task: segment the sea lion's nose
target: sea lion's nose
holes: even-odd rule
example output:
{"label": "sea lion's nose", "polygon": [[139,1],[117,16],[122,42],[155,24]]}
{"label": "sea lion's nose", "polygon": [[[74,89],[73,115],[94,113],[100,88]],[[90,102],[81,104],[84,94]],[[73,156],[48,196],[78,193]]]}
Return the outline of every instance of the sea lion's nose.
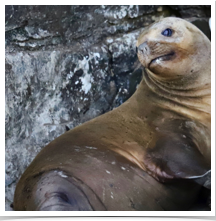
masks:
{"label": "sea lion's nose", "polygon": [[146,41],[144,42],[138,46],[136,50],[137,50],[137,55],[139,59],[139,60],[144,67],[148,67],[149,63],[150,63],[152,58],[151,54],[151,50],[148,44],[149,44],[148,41]]}
{"label": "sea lion's nose", "polygon": [[138,53],[140,53],[144,54],[148,53],[149,49],[147,42],[146,40],[145,42],[139,45],[138,48]]}

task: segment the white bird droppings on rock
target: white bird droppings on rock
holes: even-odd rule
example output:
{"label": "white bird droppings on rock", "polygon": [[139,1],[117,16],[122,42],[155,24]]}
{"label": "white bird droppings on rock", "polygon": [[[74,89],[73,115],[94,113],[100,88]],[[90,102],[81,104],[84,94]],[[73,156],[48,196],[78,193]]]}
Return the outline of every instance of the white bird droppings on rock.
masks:
{"label": "white bird droppings on rock", "polygon": [[100,58],[100,54],[98,53],[94,53],[94,56]]}
{"label": "white bird droppings on rock", "polygon": [[107,39],[107,43],[112,43],[113,41],[113,39],[109,38]]}
{"label": "white bird droppings on rock", "polygon": [[50,132],[55,131],[56,130],[56,126],[54,125],[53,124],[50,128]]}
{"label": "white bird droppings on rock", "polygon": [[110,174],[110,173],[107,169],[106,171],[105,169],[106,173]]}
{"label": "white bird droppings on rock", "polygon": [[78,78],[81,80],[82,84],[82,89],[85,93],[86,95],[88,93],[91,88],[92,84],[91,83],[91,75],[87,74],[83,75],[85,76]]}

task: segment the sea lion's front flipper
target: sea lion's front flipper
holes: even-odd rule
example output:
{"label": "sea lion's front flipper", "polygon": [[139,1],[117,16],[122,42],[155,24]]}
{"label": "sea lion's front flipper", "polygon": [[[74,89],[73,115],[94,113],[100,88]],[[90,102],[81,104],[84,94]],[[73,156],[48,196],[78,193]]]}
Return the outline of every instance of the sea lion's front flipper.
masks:
{"label": "sea lion's front flipper", "polygon": [[164,137],[157,141],[155,147],[150,150],[148,150],[144,158],[144,162],[149,174],[150,174],[158,180],[164,182],[167,180],[176,178],[191,179],[197,179],[203,177],[210,172],[211,167],[210,166],[211,163],[206,161],[205,159],[194,143],[187,140],[188,139],[184,139],[177,137]]}

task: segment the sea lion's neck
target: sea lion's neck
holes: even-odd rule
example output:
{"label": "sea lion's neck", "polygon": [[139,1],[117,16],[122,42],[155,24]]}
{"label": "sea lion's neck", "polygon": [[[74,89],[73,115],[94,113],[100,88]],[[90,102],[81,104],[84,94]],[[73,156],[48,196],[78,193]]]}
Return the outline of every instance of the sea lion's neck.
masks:
{"label": "sea lion's neck", "polygon": [[210,111],[211,109],[210,105],[211,99],[211,92],[210,83],[203,82],[204,85],[197,85],[197,87],[193,87],[184,89],[183,88],[179,89],[177,86],[177,89],[169,87],[169,84],[164,83],[159,81],[151,76],[145,71],[143,71],[143,81],[141,82],[139,90],[141,91],[146,89],[150,91],[154,94],[154,99],[156,99],[158,103],[162,107],[172,110],[178,114],[192,118],[196,118],[199,119],[201,114],[205,118],[210,115]]}
{"label": "sea lion's neck", "polygon": [[158,78],[155,76],[150,76],[152,75],[150,71],[146,70],[147,71],[143,71],[143,77],[145,80],[148,86],[154,90],[153,88],[155,87],[159,87],[160,88],[162,93],[167,92],[171,95],[179,97],[203,97],[211,95],[211,94],[210,70],[208,74],[205,70],[202,72],[206,74],[202,74],[198,73],[197,74],[185,76],[178,79],[170,80],[166,80]]}

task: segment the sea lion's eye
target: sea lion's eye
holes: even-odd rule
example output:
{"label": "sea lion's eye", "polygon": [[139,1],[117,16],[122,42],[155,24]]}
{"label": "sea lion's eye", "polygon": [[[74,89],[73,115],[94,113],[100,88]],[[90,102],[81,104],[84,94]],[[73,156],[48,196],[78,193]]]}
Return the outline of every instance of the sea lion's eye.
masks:
{"label": "sea lion's eye", "polygon": [[138,53],[138,48],[136,46],[136,53]]}
{"label": "sea lion's eye", "polygon": [[161,34],[167,37],[170,37],[172,34],[172,30],[168,28],[164,30]]}

